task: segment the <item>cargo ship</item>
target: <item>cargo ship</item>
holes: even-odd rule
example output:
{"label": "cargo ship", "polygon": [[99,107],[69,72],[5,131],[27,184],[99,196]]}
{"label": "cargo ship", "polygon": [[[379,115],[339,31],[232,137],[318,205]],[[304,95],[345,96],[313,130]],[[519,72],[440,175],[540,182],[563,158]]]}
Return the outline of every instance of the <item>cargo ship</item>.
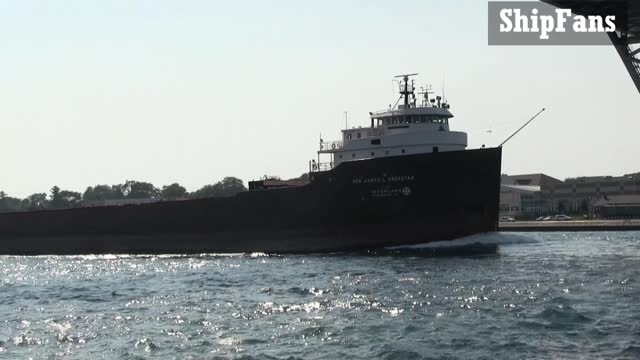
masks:
{"label": "cargo ship", "polygon": [[467,149],[467,133],[450,130],[452,114],[446,100],[433,94],[427,86],[416,94],[414,74],[400,76],[397,81],[400,95],[396,104],[382,111],[370,113],[370,125],[342,130],[342,140],[328,142],[321,139],[316,159],[309,161],[309,181],[288,181],[265,179],[250,182],[248,191],[229,197],[155,202],[151,203],[22,212],[0,214],[0,254],[23,255],[123,254],[277,253],[318,253],[371,250],[455,239],[475,234],[497,231],[501,166],[501,148]]}

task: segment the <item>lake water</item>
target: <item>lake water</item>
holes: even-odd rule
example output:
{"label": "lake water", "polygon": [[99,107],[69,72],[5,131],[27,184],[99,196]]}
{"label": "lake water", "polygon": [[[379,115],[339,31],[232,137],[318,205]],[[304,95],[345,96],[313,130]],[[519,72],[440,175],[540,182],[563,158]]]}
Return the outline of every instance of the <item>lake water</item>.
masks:
{"label": "lake water", "polygon": [[481,235],[465,241],[499,244],[497,255],[428,258],[419,251],[365,255],[339,254],[324,256],[269,256],[262,254],[223,256],[156,256],[0,257],[0,359],[214,359],[221,358],[256,359],[320,359],[331,358],[368,359],[517,359],[640,359],[640,232],[603,232],[599,233],[542,233]]}

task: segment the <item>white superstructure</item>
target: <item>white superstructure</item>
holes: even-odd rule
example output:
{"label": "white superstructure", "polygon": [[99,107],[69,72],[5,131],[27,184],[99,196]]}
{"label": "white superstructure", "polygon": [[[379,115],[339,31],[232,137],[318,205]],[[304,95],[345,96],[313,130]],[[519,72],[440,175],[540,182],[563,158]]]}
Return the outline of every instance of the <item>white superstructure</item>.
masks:
{"label": "white superstructure", "polygon": [[[384,112],[370,113],[371,123],[370,127],[361,127],[342,130],[342,140],[329,142],[320,141],[320,148],[318,152],[318,161],[313,160],[310,165],[312,171],[325,171],[343,162],[382,157],[464,150],[467,146],[467,133],[450,131],[449,126],[449,120],[454,117],[449,110],[450,106],[440,96],[429,98],[431,93],[427,87],[421,92],[422,98],[419,104],[416,98],[414,81],[409,78],[416,74],[398,76],[403,80],[399,83],[401,98],[397,101],[404,100],[403,103]],[[330,162],[321,161],[320,155],[331,156]]]}

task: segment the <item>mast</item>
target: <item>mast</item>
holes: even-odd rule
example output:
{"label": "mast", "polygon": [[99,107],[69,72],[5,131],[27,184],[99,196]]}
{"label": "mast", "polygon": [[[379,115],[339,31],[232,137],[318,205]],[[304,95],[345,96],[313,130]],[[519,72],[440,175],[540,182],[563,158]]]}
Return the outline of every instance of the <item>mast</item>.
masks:
{"label": "mast", "polygon": [[410,77],[420,75],[416,73],[412,73],[414,74],[407,74],[395,76],[395,78],[402,78],[404,82],[404,84],[400,83],[400,93],[404,98],[404,104],[405,108],[408,108],[410,103],[409,100],[409,95],[414,96],[414,88],[413,84],[409,85],[409,79]]}

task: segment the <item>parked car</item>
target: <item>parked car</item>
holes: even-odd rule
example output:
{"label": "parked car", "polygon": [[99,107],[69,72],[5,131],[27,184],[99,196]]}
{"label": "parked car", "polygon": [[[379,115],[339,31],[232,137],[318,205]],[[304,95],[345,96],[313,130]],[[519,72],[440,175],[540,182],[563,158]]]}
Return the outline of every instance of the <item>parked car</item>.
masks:
{"label": "parked car", "polygon": [[537,218],[534,220],[539,221],[544,221],[545,217],[543,216]]}
{"label": "parked car", "polygon": [[572,219],[573,218],[565,215],[556,215],[554,218],[555,221],[571,221]]}
{"label": "parked car", "polygon": [[550,221],[554,219],[554,217],[552,216],[547,216],[543,218],[542,221]]}
{"label": "parked car", "polygon": [[500,217],[499,221],[502,222],[515,222],[516,220],[515,218],[507,216],[504,216]]}

